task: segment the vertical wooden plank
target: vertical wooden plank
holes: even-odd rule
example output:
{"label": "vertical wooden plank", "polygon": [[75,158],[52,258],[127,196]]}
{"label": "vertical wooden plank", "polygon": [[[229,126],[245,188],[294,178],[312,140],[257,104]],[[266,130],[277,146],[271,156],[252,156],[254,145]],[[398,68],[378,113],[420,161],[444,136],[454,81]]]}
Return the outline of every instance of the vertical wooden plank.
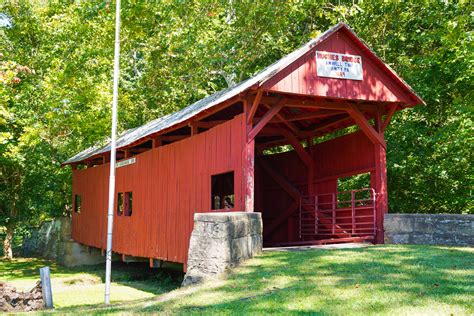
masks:
{"label": "vertical wooden plank", "polygon": [[144,176],[146,180],[143,195],[144,197],[140,207],[142,216],[140,217],[141,225],[143,229],[142,233],[138,242],[142,244],[142,256],[144,257],[151,258],[152,256],[154,246],[151,240],[152,233],[150,223],[153,222],[153,218],[151,215],[151,210],[152,194],[151,189],[153,185],[152,179],[152,175],[154,171],[153,150],[150,150],[144,153],[148,155],[148,165],[142,170],[147,173]]}
{"label": "vertical wooden plank", "polygon": [[172,148],[172,158],[171,162],[172,178],[173,179],[170,183],[172,184],[173,190],[170,191],[170,207],[173,211],[172,216],[170,216],[170,228],[172,229],[171,234],[170,245],[172,246],[170,260],[174,262],[178,261],[177,260],[179,243],[178,245],[178,241],[179,236],[178,229],[178,222],[179,224],[178,215],[178,208],[181,198],[178,185],[179,183],[178,179],[179,173],[181,167],[179,163],[180,159],[178,152],[180,142],[177,142],[170,145]]}
{"label": "vertical wooden plank", "polygon": [[189,194],[187,191],[187,186],[188,180],[187,176],[188,168],[188,162],[185,149],[187,142],[185,140],[177,142],[179,155],[178,161],[180,165],[177,169],[179,177],[178,178],[179,183],[178,194],[178,212],[179,210],[177,225],[177,240],[178,244],[177,249],[177,260],[182,263],[184,259],[185,235],[187,233],[186,229],[187,217],[187,206],[189,203]]}
{"label": "vertical wooden plank", "polygon": [[150,228],[150,242],[152,245],[152,253],[150,257],[156,258],[158,251],[158,238],[159,216],[159,203],[158,199],[159,195],[159,177],[160,175],[159,170],[161,166],[159,165],[160,161],[160,151],[154,148],[153,153],[153,167],[151,175],[150,173],[151,179],[150,198],[149,213],[152,220],[151,220],[149,224]]}
{"label": "vertical wooden plank", "polygon": [[159,238],[158,247],[159,259],[167,259],[167,253],[166,240],[167,236],[166,234],[167,218],[167,192],[168,172],[168,146],[164,146],[159,148],[160,154],[159,159],[160,159],[159,182],[159,190],[158,194],[159,198],[159,213],[158,234]]}
{"label": "vertical wooden plank", "polygon": [[164,232],[162,240],[163,252],[163,259],[168,261],[169,257],[170,240],[169,236],[170,234],[169,217],[173,216],[171,208],[170,196],[169,191],[173,180],[171,174],[171,164],[172,160],[170,146],[163,146],[164,162],[163,170],[165,175],[163,179],[163,211],[164,219],[162,228]]}
{"label": "vertical wooden plank", "polygon": [[[244,187],[242,191],[244,196],[244,200],[242,204],[245,211],[252,212],[254,207],[254,161],[255,141],[253,138],[249,143],[247,140],[247,136],[253,127],[245,122],[242,128],[245,132],[243,156],[243,171],[242,180]],[[249,108],[249,102],[246,100],[244,107],[246,115],[247,115]]]}

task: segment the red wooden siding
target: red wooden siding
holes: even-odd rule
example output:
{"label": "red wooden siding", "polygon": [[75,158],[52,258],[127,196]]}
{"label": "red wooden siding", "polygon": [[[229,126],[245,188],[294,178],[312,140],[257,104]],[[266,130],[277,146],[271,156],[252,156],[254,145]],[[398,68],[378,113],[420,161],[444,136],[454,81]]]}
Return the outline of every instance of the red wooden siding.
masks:
{"label": "red wooden siding", "polygon": [[[383,70],[374,63],[373,57],[362,51],[346,36],[342,30],[338,32],[316,46],[307,54],[297,62],[291,65],[289,69],[276,76],[271,81],[273,86],[269,87],[270,90],[306,95],[312,95],[324,97],[391,102],[411,102],[407,93],[402,91],[399,85]],[[363,81],[353,80],[336,79],[317,76],[315,53],[317,51],[326,51],[345,54],[358,55],[362,57],[363,77]]]}
{"label": "red wooden siding", "polygon": [[[242,210],[242,153],[246,146],[244,115],[240,115],[207,131],[174,143],[153,149],[136,156],[136,163],[118,168],[116,176],[116,192],[133,192],[133,216],[115,216],[114,223],[113,251],[128,255],[161,259],[169,261],[186,263],[188,245],[193,223],[193,214],[197,212],[209,212],[211,208],[210,175],[234,170],[234,185],[235,203],[234,210]],[[83,170],[73,170],[73,194],[80,194],[82,199],[81,214],[73,214],[73,238],[80,243],[100,248],[106,248],[106,219],[109,164],[105,164]]]}
{"label": "red wooden siding", "polygon": [[[333,193],[337,191],[337,179],[361,173],[370,172],[375,175],[376,162],[375,157],[375,147],[365,135],[360,131],[312,146],[312,154],[316,167],[312,185],[312,189],[315,194],[328,193]],[[281,216],[294,200],[260,168],[257,168],[256,179],[257,193],[255,203],[256,207],[255,211],[262,212],[264,226]],[[276,171],[282,175],[303,194],[308,194],[308,186],[307,169],[295,152],[291,151],[286,153],[257,157],[257,161],[264,160]],[[266,242],[279,241],[298,241],[298,211],[275,231]],[[375,177],[371,176],[371,186],[375,188]]]}

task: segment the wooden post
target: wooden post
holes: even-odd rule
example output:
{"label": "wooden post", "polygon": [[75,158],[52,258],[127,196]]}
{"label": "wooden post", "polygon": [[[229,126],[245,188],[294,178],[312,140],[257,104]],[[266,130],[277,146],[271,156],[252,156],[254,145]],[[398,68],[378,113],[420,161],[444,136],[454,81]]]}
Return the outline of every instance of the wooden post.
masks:
{"label": "wooden post", "polygon": [[53,308],[52,291],[51,287],[50,272],[50,268],[47,266],[39,269],[40,273],[41,282],[42,288],[42,293],[44,302],[44,306],[47,308]]}
{"label": "wooden post", "polygon": [[[375,154],[375,166],[374,179],[372,186],[377,194],[376,205],[376,225],[377,229],[375,242],[379,244],[384,243],[384,233],[383,226],[384,216],[388,211],[387,179],[386,168],[386,148],[381,144],[374,144]],[[382,113],[378,110],[375,120],[375,128],[383,139],[383,130]]]}
{"label": "wooden post", "polygon": [[130,157],[130,149],[126,148],[128,149],[124,149],[123,151],[124,153],[124,157],[125,159]]}
{"label": "wooden post", "polygon": [[197,135],[198,133],[198,125],[196,124],[190,123],[189,125],[191,129],[191,136]]}
{"label": "wooden post", "polygon": [[307,177],[308,175],[308,181],[307,185],[308,195],[312,196],[316,194],[315,193],[313,182],[314,177],[315,173],[315,163],[313,153],[313,138],[308,136],[307,141],[307,151],[311,158],[311,162],[308,166],[308,172]]}
{"label": "wooden post", "polygon": [[243,168],[242,183],[243,187],[241,192],[242,192],[242,204],[243,211],[252,212],[254,211],[254,182],[255,148],[255,142],[254,138],[249,138],[249,134],[253,129],[253,125],[252,121],[248,119],[250,117],[251,105],[252,103],[248,100],[244,100],[243,104],[245,113],[246,114],[244,122],[243,131],[245,136],[243,138],[243,144],[244,148],[243,153]]}

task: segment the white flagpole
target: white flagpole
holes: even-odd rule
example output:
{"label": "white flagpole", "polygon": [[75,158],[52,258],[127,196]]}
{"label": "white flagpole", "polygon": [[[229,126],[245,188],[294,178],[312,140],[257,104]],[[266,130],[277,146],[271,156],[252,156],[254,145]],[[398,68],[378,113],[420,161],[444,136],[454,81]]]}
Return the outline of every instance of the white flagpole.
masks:
{"label": "white flagpole", "polygon": [[112,118],[111,145],[110,170],[108,205],[108,213],[107,238],[106,261],[105,288],[105,304],[110,304],[111,267],[112,255],[112,238],[113,228],[114,206],[115,184],[116,154],[116,139],[117,117],[118,92],[119,80],[120,39],[120,0],[116,0],[115,38],[114,60],[113,87]]}

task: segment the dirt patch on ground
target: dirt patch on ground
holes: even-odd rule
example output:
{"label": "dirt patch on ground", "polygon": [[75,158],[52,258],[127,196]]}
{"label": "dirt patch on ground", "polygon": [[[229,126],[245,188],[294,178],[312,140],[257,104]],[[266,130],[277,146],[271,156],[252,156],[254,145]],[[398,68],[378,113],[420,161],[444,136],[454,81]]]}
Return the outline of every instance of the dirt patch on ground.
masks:
{"label": "dirt patch on ground", "polygon": [[23,311],[30,311],[42,309],[44,305],[42,293],[41,281],[38,281],[36,285],[30,291],[24,292],[18,291],[15,287],[11,286],[6,283],[0,282],[0,311],[4,312]]}
{"label": "dirt patch on ground", "polygon": [[95,277],[86,275],[82,275],[79,277],[73,277],[67,278],[61,281],[63,285],[69,286],[70,285],[90,285],[102,283],[101,279],[99,277]]}

